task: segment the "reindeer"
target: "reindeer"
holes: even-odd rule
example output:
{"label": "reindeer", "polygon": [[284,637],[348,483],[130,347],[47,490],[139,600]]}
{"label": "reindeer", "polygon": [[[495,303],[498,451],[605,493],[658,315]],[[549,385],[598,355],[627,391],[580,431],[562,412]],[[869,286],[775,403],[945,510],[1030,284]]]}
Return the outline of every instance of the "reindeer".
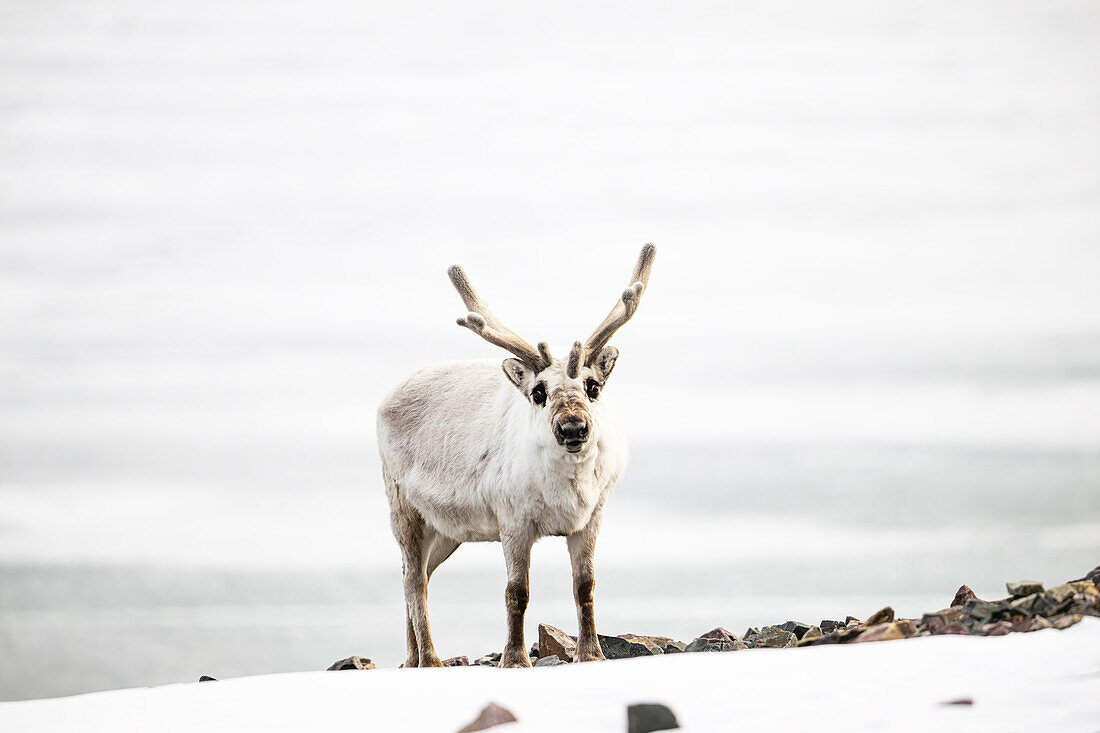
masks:
{"label": "reindeer", "polygon": [[574,661],[603,660],[594,622],[594,551],[605,502],[626,467],[628,446],[603,404],[603,390],[618,358],[618,350],[607,342],[636,312],[654,260],[655,247],[647,244],[642,250],[628,285],[613,309],[583,345],[575,341],[565,360],[552,358],[545,341],[534,347],[503,325],[474,290],[462,268],[453,265],[447,273],[470,313],[456,322],[512,354],[498,369],[495,361],[449,362],[427,367],[400,383],[380,404],[377,420],[378,442],[393,531],[401,550],[407,622],[407,667],[442,667],[432,641],[426,605],[428,583],[435,570],[464,542],[502,542],[507,571],[506,599],[508,631],[501,667],[531,667],[524,639],[524,616],[529,597],[529,569],[532,546],[542,536],[565,536],[570,555],[579,632]]}

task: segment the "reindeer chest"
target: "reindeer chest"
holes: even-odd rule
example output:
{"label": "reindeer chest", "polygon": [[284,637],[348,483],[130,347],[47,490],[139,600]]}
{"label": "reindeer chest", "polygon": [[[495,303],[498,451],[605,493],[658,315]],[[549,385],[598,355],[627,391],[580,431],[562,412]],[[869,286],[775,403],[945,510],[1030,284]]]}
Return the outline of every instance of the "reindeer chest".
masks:
{"label": "reindeer chest", "polygon": [[605,494],[610,488],[602,477],[595,461],[590,465],[579,465],[568,471],[548,471],[534,475],[525,488],[521,503],[516,507],[519,520],[534,527],[540,536],[562,536],[574,533],[586,525]]}

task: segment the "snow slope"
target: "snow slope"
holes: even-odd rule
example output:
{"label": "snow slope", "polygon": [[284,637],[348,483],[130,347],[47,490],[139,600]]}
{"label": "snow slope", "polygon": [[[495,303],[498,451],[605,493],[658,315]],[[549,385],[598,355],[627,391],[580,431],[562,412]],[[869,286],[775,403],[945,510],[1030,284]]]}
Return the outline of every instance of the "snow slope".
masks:
{"label": "snow slope", "polygon": [[[1100,718],[1100,619],[1088,618],[1073,628],[988,638],[944,636],[893,642],[715,654],[689,654],[530,670],[467,668],[285,674],[89,694],[76,697],[0,704],[0,730],[28,733],[39,731],[228,731],[403,730],[454,731],[473,718],[488,701],[495,700],[513,711],[520,721],[500,731],[625,731],[625,705],[641,701],[664,702],[676,712],[684,730],[795,731],[1035,731],[1096,732]],[[971,698],[973,705],[942,705],[961,698]]]}

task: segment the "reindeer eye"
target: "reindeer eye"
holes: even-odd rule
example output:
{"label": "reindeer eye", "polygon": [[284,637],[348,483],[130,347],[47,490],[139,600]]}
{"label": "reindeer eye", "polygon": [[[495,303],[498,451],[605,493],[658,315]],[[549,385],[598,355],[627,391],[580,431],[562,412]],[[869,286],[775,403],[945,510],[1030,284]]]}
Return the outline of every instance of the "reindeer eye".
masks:
{"label": "reindeer eye", "polygon": [[540,382],[534,388],[531,394],[532,401],[537,405],[542,406],[546,400],[546,393],[544,384]]}
{"label": "reindeer eye", "polygon": [[595,400],[598,398],[600,390],[600,384],[590,377],[586,382],[586,391],[587,395],[590,400]]}

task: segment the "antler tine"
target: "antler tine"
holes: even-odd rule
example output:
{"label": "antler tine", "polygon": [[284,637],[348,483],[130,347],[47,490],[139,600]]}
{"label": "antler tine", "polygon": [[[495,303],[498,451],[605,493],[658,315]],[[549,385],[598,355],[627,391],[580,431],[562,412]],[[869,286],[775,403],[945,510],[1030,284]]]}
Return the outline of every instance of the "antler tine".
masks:
{"label": "antler tine", "polygon": [[584,347],[586,364],[590,365],[600,351],[610,340],[617,330],[633,316],[637,308],[648,281],[655,256],[656,249],[653,244],[646,244],[642,249],[632,274],[629,286],[622,294],[610,313],[588,339]]}
{"label": "antler tine", "polygon": [[513,354],[530,367],[540,371],[551,363],[550,354],[546,342],[540,342],[537,349],[509,329],[493,314],[484,300],[480,298],[470,283],[468,278],[460,266],[455,265],[448,269],[449,278],[470,312],[466,317],[457,319],[457,324],[470,329],[489,342],[501,347]]}

